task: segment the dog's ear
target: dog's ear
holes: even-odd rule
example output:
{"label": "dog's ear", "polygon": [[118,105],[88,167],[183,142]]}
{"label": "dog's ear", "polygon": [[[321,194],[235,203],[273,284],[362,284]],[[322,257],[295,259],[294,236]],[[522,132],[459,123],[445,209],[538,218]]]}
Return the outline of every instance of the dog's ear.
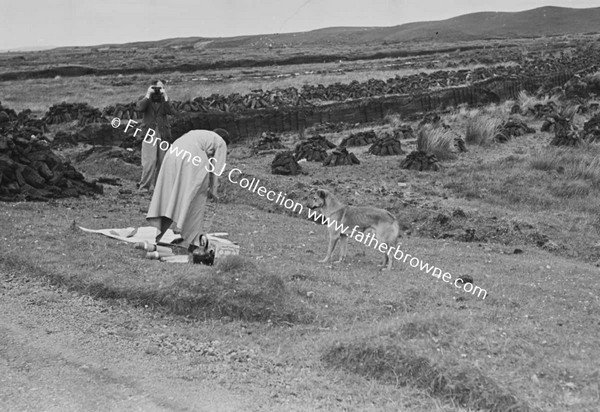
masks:
{"label": "dog's ear", "polygon": [[327,194],[327,192],[323,189],[318,189],[316,193],[320,198],[325,199],[325,198]]}

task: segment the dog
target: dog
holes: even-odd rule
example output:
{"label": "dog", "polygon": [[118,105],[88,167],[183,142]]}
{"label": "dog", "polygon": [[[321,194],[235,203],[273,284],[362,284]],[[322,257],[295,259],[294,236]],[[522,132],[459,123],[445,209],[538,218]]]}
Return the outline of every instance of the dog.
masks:
{"label": "dog", "polygon": [[[329,191],[319,188],[311,198],[308,205],[309,209],[320,209],[324,219],[328,219],[329,244],[326,257],[319,262],[325,263],[331,259],[336,245],[340,240],[340,256],[337,262],[341,262],[346,256],[347,250],[348,236],[353,237],[358,232],[370,231],[374,233],[378,245],[385,243],[388,249],[397,247],[401,234],[400,225],[396,217],[386,210],[373,207],[355,207],[346,205],[341,202]],[[385,252],[383,262],[380,266],[384,270],[392,270],[392,259]],[[355,240],[359,240],[357,235]]]}

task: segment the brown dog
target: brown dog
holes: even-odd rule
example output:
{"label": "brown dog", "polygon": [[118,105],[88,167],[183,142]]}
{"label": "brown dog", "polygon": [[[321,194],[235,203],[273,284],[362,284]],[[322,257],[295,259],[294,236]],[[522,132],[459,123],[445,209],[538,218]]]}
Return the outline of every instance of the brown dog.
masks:
{"label": "brown dog", "polygon": [[[310,209],[320,209],[323,223],[328,225],[329,239],[329,244],[326,257],[319,262],[324,263],[331,259],[337,243],[341,238],[340,254],[339,263],[346,257],[348,236],[362,242],[365,230],[374,232],[375,236],[368,245],[375,240],[380,252],[384,243],[389,250],[397,246],[401,234],[399,222],[391,213],[383,209],[372,207],[356,207],[345,205],[338,200],[331,192],[320,188],[311,199],[308,205]],[[384,259],[381,266],[385,269],[391,270],[392,264],[389,253],[384,253]]]}

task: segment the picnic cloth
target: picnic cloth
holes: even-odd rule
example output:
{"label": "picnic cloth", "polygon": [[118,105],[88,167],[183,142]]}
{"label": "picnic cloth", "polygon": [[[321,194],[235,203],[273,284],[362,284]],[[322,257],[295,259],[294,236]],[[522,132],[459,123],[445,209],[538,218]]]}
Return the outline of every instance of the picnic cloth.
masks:
{"label": "picnic cloth", "polygon": [[[155,245],[155,240],[159,230],[150,226],[136,228],[132,227],[125,228],[103,229],[90,229],[79,226],[80,229],[85,232],[101,234],[112,238],[130,243],[145,242]],[[181,235],[176,234],[169,228],[160,241],[161,244],[171,244],[176,245],[173,242],[181,239]],[[175,255],[160,258],[160,260],[173,263],[188,263],[188,255]],[[213,233],[205,235],[209,241],[218,238],[218,236],[227,236],[227,233]]]}
{"label": "picnic cloth", "polygon": [[[132,243],[142,242],[146,241],[150,244],[155,244],[155,240],[158,232],[156,228],[151,226],[135,228],[134,227],[110,229],[89,229],[79,226],[80,229],[86,232],[102,234],[106,236],[127,242]],[[161,240],[162,243],[171,243],[175,240],[181,239],[181,235],[177,235],[169,228]]]}

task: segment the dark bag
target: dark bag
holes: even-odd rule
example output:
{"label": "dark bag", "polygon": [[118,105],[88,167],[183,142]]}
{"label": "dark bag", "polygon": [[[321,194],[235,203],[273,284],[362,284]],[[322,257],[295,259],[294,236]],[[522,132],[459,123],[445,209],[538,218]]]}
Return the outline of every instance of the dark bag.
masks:
{"label": "dark bag", "polygon": [[214,250],[209,249],[209,243],[208,239],[206,235],[200,234],[199,241],[200,247],[189,246],[194,249],[191,252],[191,263],[196,264],[202,264],[212,266],[214,263],[214,256],[215,258]]}

